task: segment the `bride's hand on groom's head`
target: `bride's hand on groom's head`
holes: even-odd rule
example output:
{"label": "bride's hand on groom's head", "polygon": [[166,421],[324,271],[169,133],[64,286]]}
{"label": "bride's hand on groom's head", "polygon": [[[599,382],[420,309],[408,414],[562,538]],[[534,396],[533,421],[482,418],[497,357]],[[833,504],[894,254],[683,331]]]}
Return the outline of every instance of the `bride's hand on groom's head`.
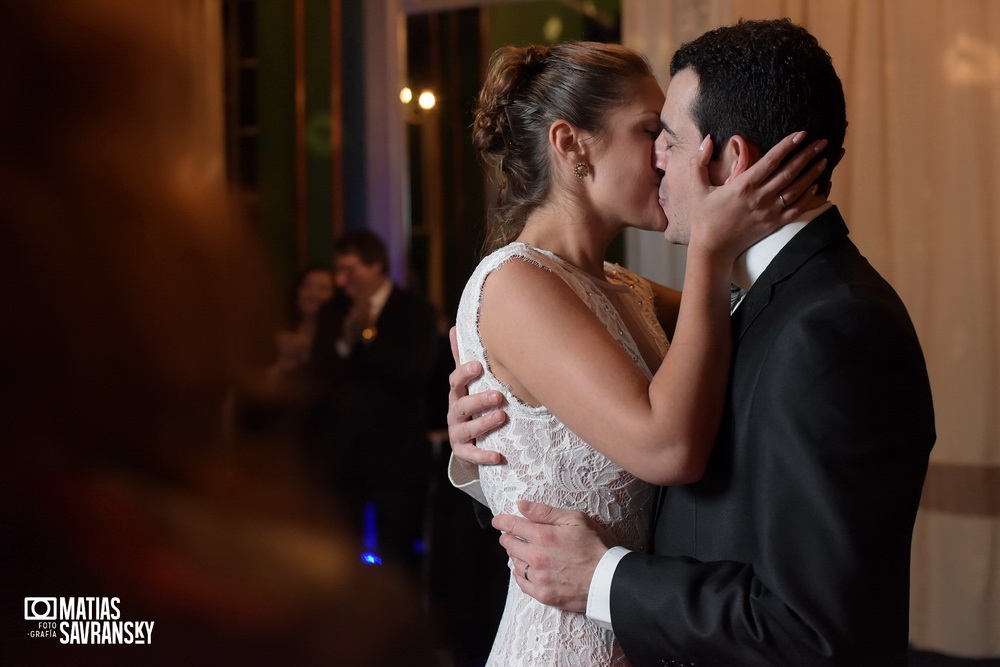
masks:
{"label": "bride's hand on groom's head", "polygon": [[[753,161],[754,147],[741,137],[734,137],[726,144],[732,164],[724,185],[712,185],[709,175],[709,167],[715,147],[710,135],[705,137],[699,150],[692,157],[691,169],[686,172],[693,181],[686,185],[692,194],[690,218],[692,243],[727,251],[734,259],[749,246],[784,225],[796,221],[802,214],[820,204],[827,189],[817,198],[816,180],[824,171],[827,161],[819,157],[828,142],[822,138],[803,147],[806,132],[797,132],[787,136],[757,160]],[[739,150],[731,148],[729,144],[739,146]]]}
{"label": "bride's hand on groom's head", "polygon": [[495,465],[505,462],[499,453],[478,448],[475,441],[506,422],[507,416],[501,408],[504,402],[502,394],[494,390],[468,395],[468,384],[483,373],[482,365],[478,362],[460,363],[455,330],[453,326],[450,332],[451,348],[456,367],[449,377],[449,407],[447,419],[449,438],[453,452],[456,458],[474,465]]}

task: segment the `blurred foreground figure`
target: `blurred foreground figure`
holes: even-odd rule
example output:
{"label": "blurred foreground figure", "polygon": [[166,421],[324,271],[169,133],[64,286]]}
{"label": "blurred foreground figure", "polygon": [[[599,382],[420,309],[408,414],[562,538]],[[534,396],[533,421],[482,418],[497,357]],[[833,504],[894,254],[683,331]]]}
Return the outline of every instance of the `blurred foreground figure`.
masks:
{"label": "blurred foreground figure", "polygon": [[358,546],[343,535],[299,480],[295,464],[272,442],[244,443],[225,433],[222,407],[229,392],[242,389],[267,347],[275,318],[265,299],[259,256],[227,209],[223,185],[202,138],[189,64],[162,26],[172,26],[168,2],[0,0],[0,311],[5,319],[0,335],[0,437],[6,454],[0,477],[3,595],[0,637],[6,664],[427,664],[429,637],[409,586],[382,571],[374,581],[358,560]]}

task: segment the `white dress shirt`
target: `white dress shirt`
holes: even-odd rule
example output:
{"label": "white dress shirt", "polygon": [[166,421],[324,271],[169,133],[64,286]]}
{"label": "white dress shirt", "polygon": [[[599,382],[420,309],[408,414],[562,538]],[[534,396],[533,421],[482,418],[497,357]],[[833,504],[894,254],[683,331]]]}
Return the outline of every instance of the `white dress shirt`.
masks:
{"label": "white dress shirt", "polygon": [[[827,202],[822,205],[805,213],[798,221],[787,224],[755,244],[737,258],[733,268],[732,282],[747,292],[783,247],[812,220],[830,208],[834,204]],[[630,551],[624,547],[616,546],[608,550],[596,567],[589,590],[586,614],[591,620],[608,629],[613,629],[610,608],[610,594],[612,580],[619,561]],[[738,303],[733,310],[739,307]]]}
{"label": "white dress shirt", "polygon": [[[369,321],[373,324],[377,322],[380,315],[392,291],[393,285],[393,281],[387,277],[382,284],[377,288],[370,298],[369,303]],[[342,358],[347,358],[350,354],[352,346],[341,337],[335,343],[335,348],[338,354]]]}

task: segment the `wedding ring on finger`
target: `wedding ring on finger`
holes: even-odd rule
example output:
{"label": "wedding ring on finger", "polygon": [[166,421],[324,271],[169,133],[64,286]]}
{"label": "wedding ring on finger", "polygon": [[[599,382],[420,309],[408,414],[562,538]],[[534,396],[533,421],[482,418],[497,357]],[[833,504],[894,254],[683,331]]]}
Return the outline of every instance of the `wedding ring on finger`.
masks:
{"label": "wedding ring on finger", "polygon": [[526,581],[530,583],[530,580],[528,576],[528,571],[530,567],[530,564],[527,564],[524,570],[522,575],[525,580]]}
{"label": "wedding ring on finger", "polygon": [[783,208],[787,208],[787,204],[784,199],[782,194],[779,193],[778,196]]}

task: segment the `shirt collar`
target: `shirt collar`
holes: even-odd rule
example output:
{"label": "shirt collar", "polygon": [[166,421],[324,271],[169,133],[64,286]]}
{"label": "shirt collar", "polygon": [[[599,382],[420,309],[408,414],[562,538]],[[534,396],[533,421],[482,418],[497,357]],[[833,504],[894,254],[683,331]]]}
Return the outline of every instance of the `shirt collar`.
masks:
{"label": "shirt collar", "polygon": [[759,241],[738,257],[734,265],[732,277],[732,283],[748,291],[771,262],[785,245],[810,222],[833,206],[832,202],[826,202],[820,206],[804,213],[797,221],[787,224]]}
{"label": "shirt collar", "polygon": [[369,301],[369,310],[372,321],[376,321],[380,315],[389,297],[392,290],[393,284],[392,280],[387,277],[379,287],[375,291],[372,295]]}

